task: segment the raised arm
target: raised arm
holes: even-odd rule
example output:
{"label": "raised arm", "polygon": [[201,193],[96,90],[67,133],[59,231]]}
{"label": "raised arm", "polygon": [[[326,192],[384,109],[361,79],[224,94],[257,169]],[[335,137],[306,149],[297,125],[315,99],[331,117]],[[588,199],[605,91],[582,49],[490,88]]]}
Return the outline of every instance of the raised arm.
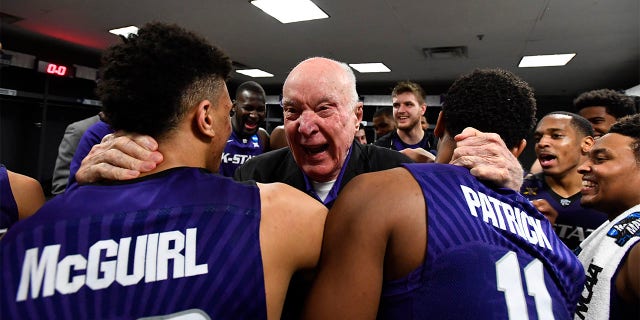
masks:
{"label": "raised arm", "polygon": [[101,180],[126,180],[135,178],[139,176],[141,172],[147,172],[153,170],[163,159],[162,154],[157,151],[158,145],[154,139],[148,136],[120,132],[105,136],[100,144],[95,145],[84,159],[76,174],[76,181],[80,184],[90,183]]}
{"label": "raised arm", "polygon": [[498,134],[492,133],[484,133],[473,128],[466,128],[459,134],[455,136],[456,144],[451,164],[462,166],[470,169],[471,174],[482,180],[486,180],[491,181],[497,185],[519,191],[523,181],[524,172],[521,165],[511,151],[507,148],[505,144]]}

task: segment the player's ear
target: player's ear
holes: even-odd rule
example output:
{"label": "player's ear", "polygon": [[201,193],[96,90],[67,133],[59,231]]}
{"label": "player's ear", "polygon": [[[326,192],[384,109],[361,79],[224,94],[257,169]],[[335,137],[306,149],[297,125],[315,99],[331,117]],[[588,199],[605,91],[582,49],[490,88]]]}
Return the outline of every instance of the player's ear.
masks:
{"label": "player's ear", "polygon": [[527,143],[526,139],[522,139],[518,145],[511,149],[511,153],[517,158],[524,150],[527,144]]}
{"label": "player's ear", "polygon": [[587,136],[583,138],[581,144],[581,150],[583,155],[586,155],[591,149],[595,143],[595,141],[593,137],[591,136]]}
{"label": "player's ear", "polygon": [[444,134],[445,130],[444,125],[444,121],[442,111],[440,111],[438,115],[438,117],[434,130],[434,135],[438,138],[442,138]]}
{"label": "player's ear", "polygon": [[204,135],[208,137],[215,137],[214,125],[214,112],[212,103],[208,100],[203,100],[198,103],[194,118],[194,129],[200,134]]}
{"label": "player's ear", "polygon": [[361,123],[363,116],[363,102],[357,102],[356,106],[354,110],[357,120],[357,124]]}

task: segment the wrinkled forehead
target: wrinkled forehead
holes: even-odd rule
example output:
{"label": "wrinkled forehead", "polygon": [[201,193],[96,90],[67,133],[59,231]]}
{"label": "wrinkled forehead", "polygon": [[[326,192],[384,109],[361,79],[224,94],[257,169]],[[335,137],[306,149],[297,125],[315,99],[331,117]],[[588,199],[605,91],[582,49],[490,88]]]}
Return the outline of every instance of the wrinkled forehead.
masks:
{"label": "wrinkled forehead", "polygon": [[344,105],[348,104],[348,88],[346,84],[338,78],[333,76],[315,77],[311,74],[305,75],[298,77],[292,77],[288,78],[283,87],[282,105],[330,103]]}

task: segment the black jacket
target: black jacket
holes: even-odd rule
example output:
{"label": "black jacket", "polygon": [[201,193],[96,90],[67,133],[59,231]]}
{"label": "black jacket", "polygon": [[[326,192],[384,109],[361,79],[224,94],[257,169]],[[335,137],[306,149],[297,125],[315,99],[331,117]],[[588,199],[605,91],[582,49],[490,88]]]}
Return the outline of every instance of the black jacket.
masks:
{"label": "black jacket", "polygon": [[[282,148],[277,150],[271,151],[252,158],[246,162],[236,170],[234,177],[236,181],[254,180],[262,183],[281,182],[294,187],[306,193],[306,186],[302,171],[295,162],[292,154],[289,148]],[[354,141],[351,150],[352,153],[347,164],[340,186],[340,190],[352,179],[359,174],[384,170],[397,167],[402,163],[410,163],[413,161],[399,152],[372,145],[362,145]]]}

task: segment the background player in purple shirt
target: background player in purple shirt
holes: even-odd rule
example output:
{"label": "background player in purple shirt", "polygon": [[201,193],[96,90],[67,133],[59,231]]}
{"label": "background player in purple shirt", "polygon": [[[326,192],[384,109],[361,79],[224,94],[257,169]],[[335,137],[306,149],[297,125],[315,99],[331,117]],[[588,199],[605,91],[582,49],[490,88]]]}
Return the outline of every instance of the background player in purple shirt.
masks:
{"label": "background player in purple shirt", "polygon": [[266,116],[266,95],[264,89],[257,83],[253,81],[248,81],[241,84],[236,91],[236,97],[233,103],[233,114],[231,118],[232,129],[232,133],[228,140],[222,155],[222,160],[219,172],[225,176],[232,177],[236,169],[252,157],[261,154],[270,150],[270,138],[268,133],[259,126],[263,123]]}
{"label": "background player in purple shirt", "polygon": [[279,319],[291,276],[295,271],[314,267],[318,261],[326,209],[321,204],[297,190],[284,184],[238,183],[216,174],[223,149],[231,131],[229,114],[232,106],[225,82],[231,70],[231,62],[225,54],[198,36],[174,25],[150,23],[105,53],[98,91],[112,128],[154,137],[165,160],[153,170],[125,183],[109,183],[72,186],[63,194],[50,201],[32,217],[13,226],[0,243],[1,266],[0,319],[83,318],[93,319],[104,318],[133,319],[145,317],[167,318],[174,316],[220,319]]}
{"label": "background player in purple shirt", "polygon": [[[393,319],[508,319],[522,318],[525,314],[530,319],[571,319],[584,281],[583,270],[576,257],[556,237],[550,224],[527,200],[514,190],[500,188],[478,181],[467,169],[441,164],[408,164],[404,167],[358,176],[349,183],[328,215],[318,276],[314,284],[305,315],[311,319],[371,319],[375,317]],[[498,70],[478,70],[457,80],[450,89],[434,131],[439,138],[437,163],[447,163],[452,158],[456,144],[465,136],[476,133],[467,126],[498,133],[515,156],[520,154],[526,145],[525,137],[535,123],[535,102],[532,91],[526,83],[509,72]],[[371,201],[361,202],[362,194],[366,194]]]}
{"label": "background player in purple shirt", "polygon": [[577,171],[578,166],[585,161],[589,150],[594,144],[593,131],[588,121],[579,115],[567,112],[557,111],[544,116],[537,125],[534,133],[535,151],[543,172],[526,177],[520,192],[531,201],[542,214],[556,216],[554,225],[556,232],[562,241],[572,250],[596,228],[606,220],[606,214],[590,208],[583,208],[580,204],[581,175]]}

